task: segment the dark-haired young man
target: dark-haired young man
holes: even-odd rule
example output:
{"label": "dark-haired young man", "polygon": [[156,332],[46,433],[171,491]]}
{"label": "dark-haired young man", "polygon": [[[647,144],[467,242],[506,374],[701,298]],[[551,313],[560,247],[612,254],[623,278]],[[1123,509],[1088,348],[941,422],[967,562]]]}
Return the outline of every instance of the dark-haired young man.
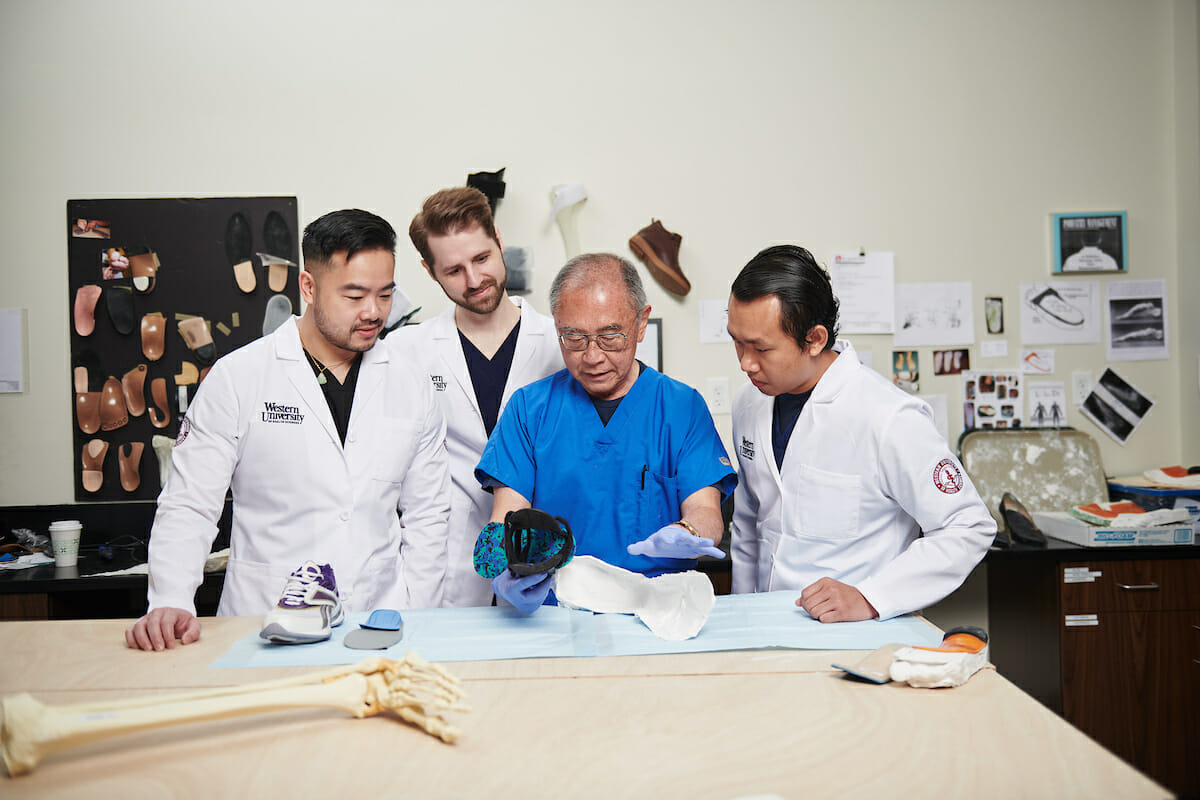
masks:
{"label": "dark-haired young man", "polygon": [[751,381],[735,398],[732,433],[740,464],[731,537],[734,592],[803,590],[796,604],[822,623],[887,618],[930,606],[957,588],[980,560],[996,534],[996,525],[964,470],[937,431],[928,404],[901,391],[858,360],[850,344],[837,341],[838,305],[827,274],[804,248],[784,244],[758,253],[735,278],[729,303],[728,326],[741,367]]}
{"label": "dark-haired young man", "polygon": [[306,227],[303,239],[304,270],[299,278],[306,313],[288,320],[272,333],[233,352],[216,362],[183,420],[172,457],[173,471],[159,500],[149,546],[149,612],[125,633],[128,646],[153,651],[195,641],[201,633],[192,602],[229,488],[234,498],[231,549],[219,611],[222,615],[259,615],[273,608],[292,572],[307,561],[332,565],[342,606],[348,611],[437,606],[441,602],[445,562],[449,487],[444,418],[427,382],[411,380],[417,366],[387,348],[374,346],[393,302],[395,232],[385,220],[367,211],[345,210],[324,215]]}
{"label": "dark-haired young man", "polygon": [[493,597],[492,585],[474,571],[472,553],[480,531],[490,516],[493,498],[476,481],[473,471],[505,405],[516,390],[563,368],[553,321],[506,292],[507,270],[502,255],[503,247],[486,196],[476,188],[460,187],[442,190],[428,197],[410,225],[409,236],[421,256],[423,267],[453,303],[440,316],[419,325],[402,328],[388,340],[388,345],[409,346],[428,376],[446,416],[453,496],[450,520],[444,605],[455,607],[489,605]]}

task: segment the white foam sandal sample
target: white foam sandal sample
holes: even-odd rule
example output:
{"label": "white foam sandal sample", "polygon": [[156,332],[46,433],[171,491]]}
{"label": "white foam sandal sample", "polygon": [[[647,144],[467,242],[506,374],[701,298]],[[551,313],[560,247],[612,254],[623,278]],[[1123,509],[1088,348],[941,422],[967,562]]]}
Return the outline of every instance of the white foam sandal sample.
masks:
{"label": "white foam sandal sample", "polygon": [[1192,472],[1187,468],[1180,465],[1175,465],[1143,471],[1144,476],[1151,481],[1158,484],[1174,488],[1189,489],[1200,489],[1200,471]]}

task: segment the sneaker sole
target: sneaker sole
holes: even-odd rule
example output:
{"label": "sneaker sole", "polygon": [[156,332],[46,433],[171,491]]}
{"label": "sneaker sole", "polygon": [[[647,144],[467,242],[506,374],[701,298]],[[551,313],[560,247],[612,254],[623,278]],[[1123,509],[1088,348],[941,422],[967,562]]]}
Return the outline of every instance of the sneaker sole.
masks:
{"label": "sneaker sole", "polygon": [[331,632],[320,634],[299,634],[288,630],[278,623],[270,623],[259,632],[259,637],[274,644],[303,644],[324,641],[330,638]]}

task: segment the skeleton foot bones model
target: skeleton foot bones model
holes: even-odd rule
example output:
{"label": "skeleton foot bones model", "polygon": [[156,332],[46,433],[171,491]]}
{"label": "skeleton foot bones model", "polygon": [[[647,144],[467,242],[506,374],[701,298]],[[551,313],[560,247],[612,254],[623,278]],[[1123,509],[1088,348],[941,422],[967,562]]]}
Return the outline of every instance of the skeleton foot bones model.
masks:
{"label": "skeleton foot bones model", "polygon": [[295,708],[324,707],[344,709],[358,719],[391,710],[403,720],[448,743],[454,743],[461,732],[443,719],[443,712],[469,712],[458,678],[411,652],[399,661],[372,657],[356,664],[288,679],[174,695],[53,707],[45,706],[26,693],[9,696],[0,701],[0,750],[11,777],[32,771],[42,758],[58,751],[118,735],[184,723],[212,720]]}

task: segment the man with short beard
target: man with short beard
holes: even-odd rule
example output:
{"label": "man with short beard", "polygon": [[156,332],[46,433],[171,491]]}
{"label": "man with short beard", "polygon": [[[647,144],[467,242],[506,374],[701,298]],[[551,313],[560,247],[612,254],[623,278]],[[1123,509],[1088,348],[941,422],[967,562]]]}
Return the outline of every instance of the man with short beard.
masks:
{"label": "man with short beard", "polygon": [[412,348],[411,354],[421,362],[445,413],[453,492],[448,548],[445,606],[488,606],[494,597],[490,582],[475,573],[472,556],[476,539],[491,514],[492,498],[476,481],[473,471],[505,405],[516,390],[563,368],[554,322],[518,298],[509,298],[502,241],[485,194],[474,188],[462,187],[442,190],[430,196],[410,225],[409,236],[422,258],[421,264],[453,303],[440,315],[418,326],[403,327],[387,340],[389,345]]}
{"label": "man with short beard", "polygon": [[309,560],[333,567],[342,606],[347,611],[438,606],[442,598],[450,485],[443,416],[429,385],[411,380],[417,365],[387,348],[374,346],[393,302],[395,232],[384,219],[363,210],[345,210],[328,213],[306,227],[303,239],[304,270],[298,279],[306,313],[215,362],[183,420],[172,457],[172,472],[159,501],[149,545],[149,612],[125,633],[128,647],[158,651],[197,640],[201,631],[193,601],[229,488],[234,497],[230,555],[218,614],[261,615],[273,608],[294,569]]}

